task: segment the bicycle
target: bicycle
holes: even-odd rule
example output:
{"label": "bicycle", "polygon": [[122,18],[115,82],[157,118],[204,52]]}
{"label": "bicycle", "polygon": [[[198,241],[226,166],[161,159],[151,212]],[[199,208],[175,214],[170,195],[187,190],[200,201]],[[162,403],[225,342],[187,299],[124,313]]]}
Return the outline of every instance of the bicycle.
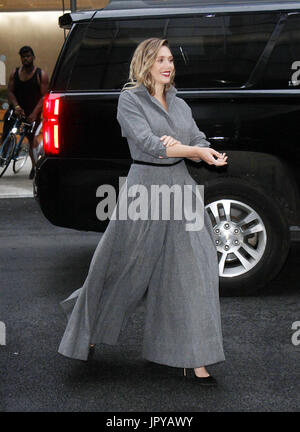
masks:
{"label": "bicycle", "polygon": [[[9,112],[8,121],[14,120],[14,123],[7,136],[0,147],[0,177],[2,177],[10,163],[13,159],[13,169],[14,173],[19,172],[25,164],[29,154],[29,145],[21,147],[24,139],[27,133],[32,133],[36,122],[31,123],[27,123],[25,117],[19,117],[14,114],[14,110],[12,108]],[[18,141],[17,135],[21,136]]]}

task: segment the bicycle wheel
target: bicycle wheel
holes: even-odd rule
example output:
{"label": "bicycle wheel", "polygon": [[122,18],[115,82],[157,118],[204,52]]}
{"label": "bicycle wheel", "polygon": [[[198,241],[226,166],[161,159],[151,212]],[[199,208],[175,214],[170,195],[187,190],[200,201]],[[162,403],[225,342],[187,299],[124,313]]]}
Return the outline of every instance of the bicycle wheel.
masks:
{"label": "bicycle wheel", "polygon": [[15,135],[10,135],[8,136],[7,136],[2,145],[0,151],[1,156],[0,163],[0,176],[1,178],[7,169],[13,156],[14,151],[16,144],[16,139]]}
{"label": "bicycle wheel", "polygon": [[26,143],[23,147],[19,147],[17,154],[15,156],[13,163],[13,169],[14,173],[16,173],[20,171],[25,164],[29,154],[29,144]]}

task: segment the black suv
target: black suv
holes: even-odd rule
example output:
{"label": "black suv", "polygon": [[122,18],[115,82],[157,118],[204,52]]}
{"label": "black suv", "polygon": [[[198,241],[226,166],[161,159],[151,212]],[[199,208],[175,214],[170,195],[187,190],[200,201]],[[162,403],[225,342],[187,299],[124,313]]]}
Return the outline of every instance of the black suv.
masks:
{"label": "black suv", "polygon": [[218,168],[185,160],[191,175],[199,184],[205,184],[205,202],[214,227],[219,258],[221,295],[242,295],[260,288],[277,274],[286,260],[290,243],[290,231],[300,225],[299,181],[300,177],[300,7],[298,2],[258,2],[178,1],[161,1],[129,1],[111,2],[105,9],[64,14],[59,20],[60,26],[70,30],[57,62],[50,85],[50,91],[44,102],[44,130],[43,134],[45,154],[39,161],[34,186],[34,191],[44,215],[55,225],[82,230],[104,231],[108,221],[97,220],[96,209],[100,199],[97,195],[97,187],[103,184],[112,184],[118,191],[119,177],[127,175],[131,160],[126,140],[122,137],[116,117],[117,102],[122,87],[128,78],[130,61],[137,44],[149,37],[168,38],[175,64],[177,96],[184,98],[191,108],[200,130],[204,131],[212,147],[229,155],[229,166]]}

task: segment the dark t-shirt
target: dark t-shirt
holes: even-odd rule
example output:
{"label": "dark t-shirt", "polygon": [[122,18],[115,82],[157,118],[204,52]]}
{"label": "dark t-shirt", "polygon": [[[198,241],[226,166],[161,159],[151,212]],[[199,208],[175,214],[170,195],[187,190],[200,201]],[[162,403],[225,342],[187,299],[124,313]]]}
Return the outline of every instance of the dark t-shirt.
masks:
{"label": "dark t-shirt", "polygon": [[[17,99],[18,103],[24,111],[26,116],[30,115],[40,99],[42,97],[40,89],[41,75],[41,69],[37,68],[33,76],[29,80],[25,81],[21,81],[19,77],[18,72],[19,68],[17,68],[14,74],[14,93]],[[8,121],[9,113],[10,109],[14,107],[11,106],[10,107],[5,114],[4,119],[3,132],[1,141],[3,142],[10,130],[14,123],[14,119]],[[26,136],[30,139],[32,139],[38,126],[40,122],[41,114],[39,114],[36,120],[36,124],[32,133],[27,133]],[[39,83],[37,77],[37,76],[39,76]]]}
{"label": "dark t-shirt", "polygon": [[30,115],[33,110],[42,96],[40,89],[40,85],[37,78],[39,75],[39,80],[41,83],[41,69],[37,68],[34,74],[29,80],[25,81],[21,81],[18,74],[19,68],[17,68],[14,74],[14,93],[19,104],[24,111],[26,116]]}

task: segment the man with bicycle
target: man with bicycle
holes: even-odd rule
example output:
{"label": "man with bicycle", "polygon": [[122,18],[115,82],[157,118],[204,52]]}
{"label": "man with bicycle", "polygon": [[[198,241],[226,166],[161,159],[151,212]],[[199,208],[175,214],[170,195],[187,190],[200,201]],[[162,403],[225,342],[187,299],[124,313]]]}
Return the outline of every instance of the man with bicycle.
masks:
{"label": "man with bicycle", "polygon": [[23,46],[19,52],[21,58],[22,66],[17,68],[10,74],[8,85],[8,101],[10,106],[4,117],[4,121],[2,143],[12,127],[12,123],[8,121],[9,111],[13,108],[16,115],[26,117],[28,122],[32,123],[35,122],[35,126],[31,132],[26,134],[29,144],[29,153],[32,164],[32,168],[30,172],[29,178],[33,179],[35,172],[35,166],[36,162],[33,153],[33,148],[37,147],[39,143],[35,134],[40,122],[43,104],[43,96],[47,93],[49,81],[47,74],[41,69],[34,65],[35,56],[31,46]]}

